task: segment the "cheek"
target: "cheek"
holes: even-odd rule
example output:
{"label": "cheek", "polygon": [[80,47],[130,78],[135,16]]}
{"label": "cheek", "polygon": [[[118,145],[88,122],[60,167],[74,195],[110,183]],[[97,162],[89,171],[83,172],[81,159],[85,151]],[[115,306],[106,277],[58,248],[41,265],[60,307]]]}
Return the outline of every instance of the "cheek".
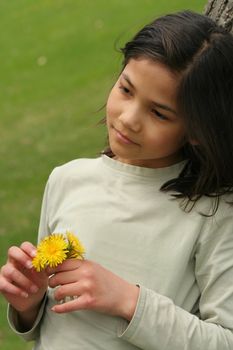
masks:
{"label": "cheek", "polygon": [[180,129],[182,130],[180,130],[176,133],[170,137],[171,142],[170,143],[170,147],[176,149],[177,149],[177,150],[182,148],[186,142],[185,139],[185,135],[184,130]]}
{"label": "cheek", "polygon": [[119,113],[119,107],[117,103],[116,102],[116,98],[114,92],[111,92],[108,98],[106,106],[106,110],[107,120],[116,117]]}
{"label": "cheek", "polygon": [[174,128],[174,126],[169,127],[160,127],[158,126],[154,127],[152,126],[147,128],[147,137],[148,143],[152,146],[161,148],[161,150],[166,150],[168,151],[181,148],[185,143],[185,133],[183,128],[178,126]]}

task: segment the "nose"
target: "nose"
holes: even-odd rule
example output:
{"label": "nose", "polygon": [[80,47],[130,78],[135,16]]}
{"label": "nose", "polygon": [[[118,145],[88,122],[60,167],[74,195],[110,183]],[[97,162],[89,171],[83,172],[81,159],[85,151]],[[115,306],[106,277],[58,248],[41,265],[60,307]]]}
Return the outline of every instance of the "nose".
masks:
{"label": "nose", "polygon": [[135,132],[139,132],[141,130],[142,126],[142,114],[140,110],[139,106],[135,105],[130,105],[132,106],[125,106],[124,110],[122,110],[121,115],[120,113],[119,119],[124,126],[124,127],[129,129]]}

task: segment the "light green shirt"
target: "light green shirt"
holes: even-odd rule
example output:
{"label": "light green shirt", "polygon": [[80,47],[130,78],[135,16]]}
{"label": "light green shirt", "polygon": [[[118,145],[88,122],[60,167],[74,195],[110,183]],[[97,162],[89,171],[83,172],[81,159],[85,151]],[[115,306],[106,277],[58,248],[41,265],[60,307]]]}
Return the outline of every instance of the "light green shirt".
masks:
{"label": "light green shirt", "polygon": [[96,159],[84,159],[76,160],[55,169],[52,173],[47,184],[43,201],[39,235],[39,239],[52,232],[62,232],[69,230],[76,233],[86,248],[86,258],[96,261],[128,281],[140,285],[140,294],[135,313],[130,323],[123,319],[106,315],[91,311],[80,311],[64,314],[57,314],[49,310],[55,302],[51,288],[33,327],[28,333],[17,332],[17,320],[15,311],[10,307],[8,316],[12,329],[27,340],[36,339],[35,350],[132,350],[138,349],[151,350],[233,350],[233,208],[222,200],[216,215],[212,217],[200,216],[199,211],[209,214],[212,208],[211,199],[203,198],[190,213],[186,213],[179,207],[179,201],[172,198],[170,193],[161,192],[159,187],[167,181],[177,176],[185,163],[180,163],[167,168],[151,169],[133,166],[103,156]]}

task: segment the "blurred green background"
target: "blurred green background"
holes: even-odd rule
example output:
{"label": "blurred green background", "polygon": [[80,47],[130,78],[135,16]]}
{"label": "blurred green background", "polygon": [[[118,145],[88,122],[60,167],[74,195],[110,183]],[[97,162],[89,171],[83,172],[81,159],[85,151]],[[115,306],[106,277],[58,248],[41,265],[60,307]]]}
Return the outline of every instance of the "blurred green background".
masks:
{"label": "blurred green background", "polygon": [[[172,1],[160,0],[98,0],[94,1],[82,0],[0,0],[0,7],[0,165],[0,265],[4,264],[9,246],[16,245],[25,240],[36,241],[41,201],[45,184],[49,174],[54,167],[77,157],[96,156],[105,145],[105,131],[103,126],[95,126],[104,115],[104,109],[98,111],[105,103],[108,93],[116,78],[121,66],[121,56],[116,50],[140,28],[155,17],[166,13],[184,9],[192,9],[202,13],[206,0],[178,0]],[[27,344],[13,334],[6,323],[6,303],[0,295],[0,350],[26,350],[32,348],[32,343]]]}

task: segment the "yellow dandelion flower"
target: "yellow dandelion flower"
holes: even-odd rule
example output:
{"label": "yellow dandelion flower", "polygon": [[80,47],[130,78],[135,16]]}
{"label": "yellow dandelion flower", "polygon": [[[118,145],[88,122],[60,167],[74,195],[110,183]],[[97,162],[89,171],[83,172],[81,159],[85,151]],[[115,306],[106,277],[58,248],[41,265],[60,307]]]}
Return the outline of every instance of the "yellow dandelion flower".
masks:
{"label": "yellow dandelion flower", "polygon": [[63,235],[61,234],[52,234],[52,235],[45,237],[39,244],[37,248],[37,254],[35,258],[34,258],[32,262],[37,271],[40,271],[47,266],[51,267],[55,267],[60,264],[67,258],[68,248],[68,244]]}
{"label": "yellow dandelion flower", "polygon": [[64,234],[54,233],[46,237],[38,244],[36,257],[31,261],[36,271],[40,272],[48,266],[51,267],[55,267],[62,263],[65,259],[72,258],[84,259],[85,250],[83,246],[77,237],[71,232],[67,231],[65,236]]}
{"label": "yellow dandelion flower", "polygon": [[84,258],[85,250],[84,246],[82,244],[78,238],[71,232],[67,231],[66,234],[68,242],[68,249],[69,251],[67,255],[67,258],[75,258],[82,259]]}
{"label": "yellow dandelion flower", "polygon": [[33,258],[32,263],[33,266],[37,272],[39,272],[43,270],[46,266],[46,261],[41,254],[37,252],[37,255]]}

